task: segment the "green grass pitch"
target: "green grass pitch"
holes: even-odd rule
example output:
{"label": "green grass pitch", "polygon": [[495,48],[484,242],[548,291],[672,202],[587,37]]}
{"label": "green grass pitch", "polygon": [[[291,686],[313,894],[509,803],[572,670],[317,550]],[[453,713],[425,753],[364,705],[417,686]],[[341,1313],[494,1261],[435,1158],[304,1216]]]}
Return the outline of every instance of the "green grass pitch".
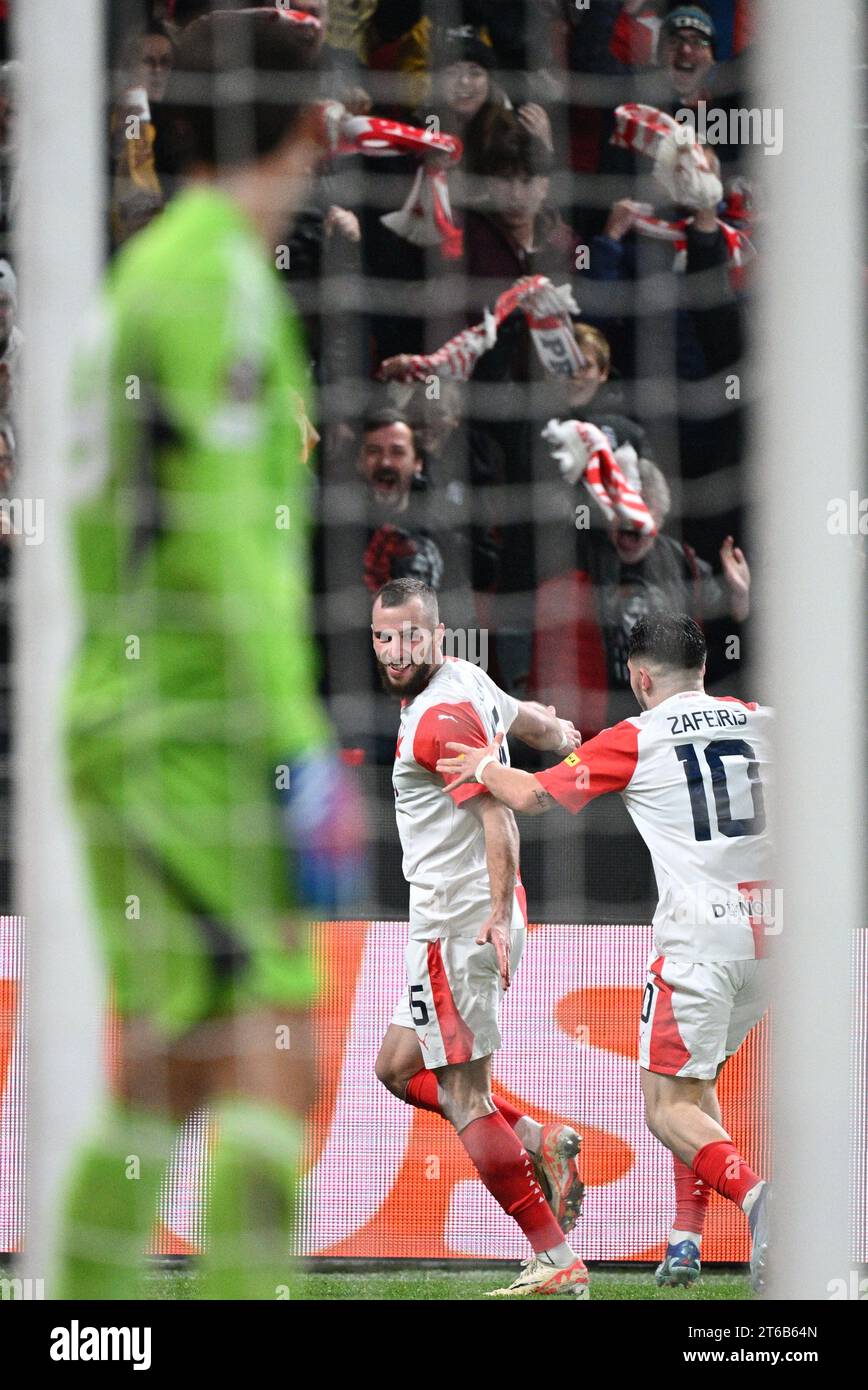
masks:
{"label": "green grass pitch", "polygon": [[[292,1300],[335,1301],[438,1301],[483,1299],[486,1291],[510,1283],[518,1268],[498,1266],[489,1271],[476,1269],[462,1270],[459,1266],[453,1271],[440,1268],[300,1274],[295,1277],[292,1288]],[[691,1289],[657,1289],[651,1271],[591,1271],[591,1299],[602,1301],[703,1301],[742,1300],[751,1298],[748,1277],[731,1273],[705,1273]],[[151,1276],[151,1296],[160,1299],[197,1299],[196,1276],[188,1273],[167,1273]]]}

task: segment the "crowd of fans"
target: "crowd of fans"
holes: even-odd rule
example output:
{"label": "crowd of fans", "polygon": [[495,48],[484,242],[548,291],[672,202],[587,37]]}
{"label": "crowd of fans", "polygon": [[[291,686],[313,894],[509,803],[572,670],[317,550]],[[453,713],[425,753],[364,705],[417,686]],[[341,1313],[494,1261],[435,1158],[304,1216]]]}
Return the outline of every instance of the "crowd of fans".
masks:
{"label": "crowd of fans", "polygon": [[[384,764],[392,758],[393,712],[377,708],[375,674],[370,671],[371,702],[359,702],[359,671],[366,661],[352,635],[368,630],[368,595],[389,577],[418,574],[441,590],[447,626],[485,628],[491,675],[516,695],[556,701],[590,735],[632,708],[624,662],[627,634],[640,614],[657,605],[690,611],[706,625],[712,654],[711,681],[736,691],[749,608],[750,572],[742,549],[744,420],[740,376],[754,244],[746,150],[723,142],[705,150],[714,198],[679,203],[652,176],[652,158],[616,140],[616,108],[637,101],[669,116],[702,102],[741,105],[741,67],[750,36],[750,7],[740,0],[695,5],[605,0],[585,6],[553,0],[464,0],[363,4],[301,3],[327,25],[326,95],[350,92],[351,109],[462,139],[463,157],[446,168],[450,220],[460,231],[458,246],[434,216],[416,152],[342,155],[324,166],[307,215],[291,236],[287,280],[307,321],[320,397],[320,445],[313,465],[319,486],[317,568],[326,680],[345,739]],[[536,351],[531,323],[520,307],[507,316],[468,373],[439,370],[435,351],[484,317],[516,282],[532,275],[569,288],[579,312],[570,315],[579,357],[569,376],[554,373]],[[644,497],[658,533],[644,537],[597,507],[578,478],[564,476],[543,433],[550,419],[596,424]],[[671,232],[649,236],[649,222]]]}
{"label": "crowd of fans", "polygon": [[[658,179],[657,147],[626,131],[620,109],[633,102],[667,119],[701,106],[744,106],[742,69],[751,41],[752,0],[703,0],[702,6],[661,0],[279,0],[321,22],[321,96],[355,117],[381,118],[426,133],[432,147],[395,140],[387,158],[369,142],[334,147],[318,167],[305,208],[275,252],[275,264],[306,324],[317,401],[316,428],[300,419],[315,495],[314,564],[324,687],[343,741],[376,766],[392,763],[395,715],[381,694],[368,645],[370,595],[390,577],[420,575],[439,590],[447,628],[485,633],[482,649],[492,678],[514,695],[553,702],[589,736],[633,708],[624,664],[627,636],[638,617],[656,606],[688,611],[703,623],[710,643],[710,684],[737,694],[750,601],[750,570],[741,548],[745,419],[740,377],[757,231],[744,147],[725,140],[705,149],[699,181]],[[209,9],[245,8],[244,0],[125,0],[109,7],[111,80],[105,147],[111,198],[105,236],[112,256],[159,212],[174,188],[160,124],[179,33]],[[0,435],[12,466],[20,340],[8,233],[18,197],[15,125],[16,63],[0,66],[0,290]],[[522,301],[509,310],[509,291],[529,277],[544,277],[569,306],[554,347]],[[650,521],[644,532],[590,487],[590,462],[638,493]],[[472,357],[444,369],[438,349],[480,324]],[[461,158],[445,153],[450,136],[461,140]],[[548,425],[560,421],[557,448]]]}

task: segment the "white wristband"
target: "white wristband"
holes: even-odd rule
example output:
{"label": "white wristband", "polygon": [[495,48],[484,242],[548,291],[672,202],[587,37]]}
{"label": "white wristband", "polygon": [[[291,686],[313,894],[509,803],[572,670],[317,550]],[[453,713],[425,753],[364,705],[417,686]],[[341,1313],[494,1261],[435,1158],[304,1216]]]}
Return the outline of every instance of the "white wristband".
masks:
{"label": "white wristband", "polygon": [[475,777],[478,783],[485,785],[483,779],[482,775],[485,769],[488,765],[499,761],[498,757],[488,753],[480,762],[475,773]]}

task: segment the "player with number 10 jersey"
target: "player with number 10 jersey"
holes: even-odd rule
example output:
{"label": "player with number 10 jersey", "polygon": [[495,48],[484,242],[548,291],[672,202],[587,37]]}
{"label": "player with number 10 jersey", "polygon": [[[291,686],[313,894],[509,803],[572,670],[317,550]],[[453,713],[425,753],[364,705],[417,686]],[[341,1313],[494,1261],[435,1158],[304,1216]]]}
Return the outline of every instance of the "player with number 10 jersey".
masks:
{"label": "player with number 10 jersey", "polygon": [[701,630],[687,616],[658,615],[639,620],[630,637],[631,686],[643,712],[609,728],[550,769],[532,776],[499,765],[496,746],[482,753],[458,742],[438,765],[442,774],[479,782],[514,810],[534,814],[558,804],[576,814],[596,796],[618,792],[651,854],[659,893],[652,952],[640,1015],[639,1055],[649,1128],[675,1155],[676,1217],[658,1282],[690,1283],[698,1274],[702,1229],[711,1187],[741,1205],[754,1227],[753,1274],[757,1288],[763,1283],[768,1200],[766,1186],[736,1151],[722,1124],[714,1083],[724,1063],[736,1051],[767,1008],[764,944],[781,926],[771,879],[772,849],[767,820],[767,795],[771,761],[771,711],[751,702],[711,696],[704,691],[705,643]]}

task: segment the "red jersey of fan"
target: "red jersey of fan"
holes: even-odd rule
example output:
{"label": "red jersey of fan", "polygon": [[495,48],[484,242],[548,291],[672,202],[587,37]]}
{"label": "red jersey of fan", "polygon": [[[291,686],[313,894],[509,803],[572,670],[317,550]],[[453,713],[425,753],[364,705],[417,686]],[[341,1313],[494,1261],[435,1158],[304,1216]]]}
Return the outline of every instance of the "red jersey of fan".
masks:
{"label": "red jersey of fan", "polygon": [[[486,791],[476,781],[444,793],[444,777],[435,770],[439,758],[452,755],[445,745],[452,741],[478,747],[486,747],[499,732],[507,733],[518,712],[518,703],[495,685],[480,668],[462,659],[449,658],[436,670],[423,692],[403,703],[393,776],[397,823],[403,851],[403,873],[410,886],[410,921],[414,925],[439,922],[456,924],[472,916],[486,916],[490,910],[490,889],[483,828],[477,817],[462,808],[468,800]],[[510,762],[506,737],[501,747],[501,761]]]}
{"label": "red jersey of fan", "polygon": [[561,804],[576,814],[592,799],[607,792],[619,792],[651,855],[660,897],[653,921],[655,955],[698,961],[718,962],[751,959],[763,954],[764,937],[781,931],[778,895],[771,892],[771,844],[767,823],[771,750],[771,711],[757,704],[690,691],[676,694],[653,708],[605,730],[557,766],[536,775],[542,786]]}

